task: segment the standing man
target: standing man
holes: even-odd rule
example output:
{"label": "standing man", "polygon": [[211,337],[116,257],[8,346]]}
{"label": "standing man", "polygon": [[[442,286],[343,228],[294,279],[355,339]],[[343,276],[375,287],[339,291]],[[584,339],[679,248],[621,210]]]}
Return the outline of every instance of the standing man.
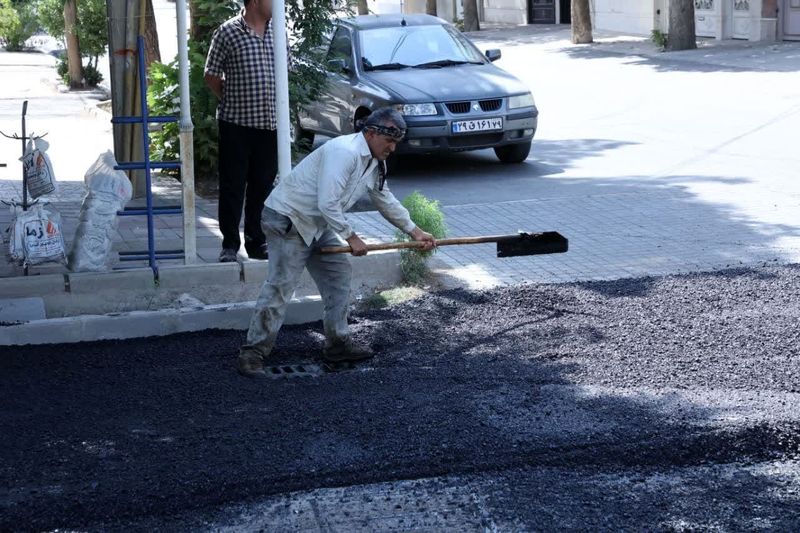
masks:
{"label": "standing man", "polygon": [[261,211],[277,172],[276,98],[274,64],[273,33],[271,25],[272,0],[244,0],[244,7],[239,14],[222,24],[213,35],[205,67],[205,81],[219,100],[217,115],[219,130],[219,225],[223,238],[219,262],[235,262],[240,245],[239,228],[244,203],[244,224],[245,250],[251,259],[267,259],[266,240],[260,224]]}
{"label": "standing man", "polygon": [[340,237],[350,245],[354,256],[367,255],[366,245],[347,222],[344,212],[351,208],[360,197],[367,193],[382,215],[392,224],[418,241],[425,241],[427,251],[436,246],[433,236],[417,227],[411,219],[408,212],[386,186],[385,162],[405,133],[405,122],[400,114],[392,108],[381,108],[369,116],[362,132],[338,137],[329,141],[306,157],[288,176],[279,180],[266,202],[262,222],[269,244],[270,256],[268,276],[261,290],[247,336],[247,343],[241,347],[238,362],[239,373],[252,377],[264,373],[264,359],[271,351],[284,318],[286,307],[293,294],[304,268],[308,269],[320,292],[324,306],[324,330],[326,339],[322,359],[331,362],[355,361],[371,357],[371,351],[352,342],[349,335],[348,318],[351,281],[351,268],[348,258],[341,254],[319,254],[320,247],[341,245]]}

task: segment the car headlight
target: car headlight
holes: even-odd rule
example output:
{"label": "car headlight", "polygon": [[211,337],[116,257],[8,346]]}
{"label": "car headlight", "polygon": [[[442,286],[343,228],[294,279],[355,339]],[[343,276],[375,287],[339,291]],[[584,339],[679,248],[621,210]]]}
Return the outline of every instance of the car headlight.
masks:
{"label": "car headlight", "polygon": [[408,116],[426,116],[438,114],[436,107],[433,103],[424,103],[420,104],[401,104],[397,105],[397,110],[402,114]]}
{"label": "car headlight", "polygon": [[535,106],[535,102],[533,97],[531,93],[526,93],[526,94],[511,96],[508,101],[508,109],[514,109],[524,107],[528,107]]}

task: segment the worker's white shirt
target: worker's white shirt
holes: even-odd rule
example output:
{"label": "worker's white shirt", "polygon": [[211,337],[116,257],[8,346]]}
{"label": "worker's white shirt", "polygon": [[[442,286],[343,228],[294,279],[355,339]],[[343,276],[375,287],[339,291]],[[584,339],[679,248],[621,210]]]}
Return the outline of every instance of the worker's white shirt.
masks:
{"label": "worker's white shirt", "polygon": [[408,212],[389,190],[388,184],[384,184],[383,191],[379,190],[380,176],[377,159],[373,158],[365,138],[361,132],[332,139],[303,159],[289,175],[276,181],[275,187],[265,202],[266,206],[290,218],[305,243],[310,246],[315,239],[320,237],[325,228],[329,227],[345,240],[355,233],[343,214],[364,194],[368,193],[374,205],[388,221],[401,230],[407,233],[416,228]]}

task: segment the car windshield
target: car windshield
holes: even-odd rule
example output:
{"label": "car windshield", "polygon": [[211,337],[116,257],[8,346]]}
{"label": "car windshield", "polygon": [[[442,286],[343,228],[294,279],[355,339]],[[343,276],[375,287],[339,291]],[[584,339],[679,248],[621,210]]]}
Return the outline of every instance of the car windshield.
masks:
{"label": "car windshield", "polygon": [[427,67],[434,68],[469,63],[484,63],[485,59],[466,38],[454,28],[444,25],[419,25],[369,29],[360,32],[362,62],[367,69],[377,69],[382,70],[412,67]]}

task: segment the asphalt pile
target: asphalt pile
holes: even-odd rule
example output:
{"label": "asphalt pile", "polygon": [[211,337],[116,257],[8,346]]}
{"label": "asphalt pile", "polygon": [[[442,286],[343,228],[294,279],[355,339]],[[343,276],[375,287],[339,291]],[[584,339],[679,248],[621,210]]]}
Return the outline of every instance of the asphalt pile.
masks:
{"label": "asphalt pile", "polygon": [[[135,529],[170,523],[178,528],[201,524],[221,506],[303,490],[399,480],[458,477],[476,485],[493,478],[489,511],[522,529],[580,525],[673,528],[683,523],[735,528],[743,522],[790,530],[800,522],[796,469],[800,456],[800,339],[800,268],[790,266],[681,276],[556,285],[529,285],[479,292],[448,290],[385,309],[359,309],[352,315],[353,336],[375,348],[376,358],[351,370],[305,377],[251,380],[236,375],[233,362],[244,333],[216,330],[151,339],[15,348],[0,356],[0,431],[4,436],[0,454],[0,529]],[[276,365],[317,363],[323,340],[320,324],[283,329],[273,356]],[[746,482],[719,484],[720,505],[653,480],[654,472],[708,485],[709,475],[720,479],[758,464],[778,464],[769,475],[749,470]],[[633,511],[624,503],[635,485],[650,511]],[[650,483],[609,482],[621,473]]]}

